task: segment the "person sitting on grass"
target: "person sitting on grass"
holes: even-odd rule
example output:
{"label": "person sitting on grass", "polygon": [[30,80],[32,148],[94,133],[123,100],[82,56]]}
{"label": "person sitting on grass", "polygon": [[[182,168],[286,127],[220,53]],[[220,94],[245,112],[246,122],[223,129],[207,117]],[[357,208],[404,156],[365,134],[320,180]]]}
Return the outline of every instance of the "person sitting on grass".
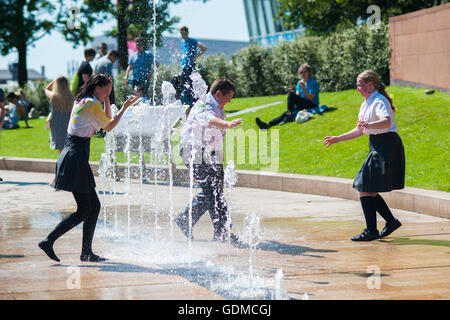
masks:
{"label": "person sitting on grass", "polygon": [[[0,138],[1,136],[1,131],[3,127],[5,115],[5,106],[4,108],[5,102],[5,97],[4,92],[0,87]],[[2,177],[1,179],[0,177],[0,181],[3,181]]]}
{"label": "person sitting on grass", "polygon": [[3,128],[6,129],[12,129],[19,128],[19,120],[22,118],[25,122],[27,128],[32,128],[32,126],[28,124],[28,118],[25,107],[20,101],[18,96],[14,92],[10,92],[7,96],[7,98],[10,103],[9,109],[6,112]]}
{"label": "person sitting on grass", "polygon": [[295,120],[295,117],[298,111],[309,108],[314,108],[319,106],[319,86],[317,81],[311,77],[312,70],[310,66],[305,63],[298,68],[298,73],[301,79],[297,83],[296,91],[294,94],[292,86],[288,88],[287,109],[284,113],[268,122],[261,121],[258,117],[255,119],[257,124],[260,129],[268,129],[275,125],[281,125]]}

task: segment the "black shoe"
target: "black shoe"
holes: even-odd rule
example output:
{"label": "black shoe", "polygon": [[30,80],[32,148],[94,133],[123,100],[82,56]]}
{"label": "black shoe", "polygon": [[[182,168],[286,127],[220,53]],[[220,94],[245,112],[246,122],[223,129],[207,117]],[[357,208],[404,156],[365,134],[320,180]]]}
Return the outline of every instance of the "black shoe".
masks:
{"label": "black shoe", "polygon": [[256,122],[256,123],[260,129],[267,129],[269,128],[268,124],[262,121],[261,121],[257,116],[255,120]]}
{"label": "black shoe", "polygon": [[58,262],[60,262],[60,260],[56,255],[53,249],[53,244],[50,244],[49,241],[45,240],[43,240],[38,244],[39,248],[43,250],[49,258]]}
{"label": "black shoe", "polygon": [[188,239],[193,240],[193,238],[192,229],[190,233],[189,230],[189,228],[184,222],[182,218],[178,216],[174,219],[175,223],[176,223],[183,233]]}
{"label": "black shoe", "polygon": [[238,236],[232,233],[230,233],[230,237],[228,239],[228,233],[224,232],[226,233],[219,234],[215,234],[213,238],[214,241],[219,241],[224,243],[228,243],[228,242],[232,245],[238,248],[248,248],[248,245],[241,240]]}
{"label": "black shoe", "polygon": [[81,254],[80,259],[83,262],[100,262],[107,261],[107,259],[94,254],[95,253],[91,253],[89,254]]}
{"label": "black shoe", "polygon": [[366,229],[364,229],[364,231],[359,235],[355,236],[350,239],[353,241],[370,241],[375,240],[379,238],[379,234],[378,230],[372,231],[370,231]]}
{"label": "black shoe", "polygon": [[389,236],[392,232],[399,228],[402,224],[396,219],[395,221],[391,223],[387,223],[381,232],[379,237],[382,238]]}
{"label": "black shoe", "polygon": [[142,183],[145,184],[151,184],[151,182],[149,178],[147,177],[143,177],[142,179]]}

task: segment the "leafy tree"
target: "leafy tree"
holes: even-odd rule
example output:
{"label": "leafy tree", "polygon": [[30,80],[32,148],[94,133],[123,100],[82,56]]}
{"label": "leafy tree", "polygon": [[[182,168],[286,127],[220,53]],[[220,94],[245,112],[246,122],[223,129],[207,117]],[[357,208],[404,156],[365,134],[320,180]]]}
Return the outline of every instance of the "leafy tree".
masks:
{"label": "leafy tree", "polygon": [[[118,37],[118,46],[120,54],[120,68],[125,68],[128,61],[127,34],[144,36],[148,39],[152,38],[154,31],[152,22],[156,21],[156,38],[159,42],[162,33],[167,30],[171,30],[172,26],[180,20],[176,17],[170,17],[168,10],[169,4],[179,3],[183,0],[85,0],[78,2],[76,7],[64,0],[0,0],[0,54],[6,55],[16,48],[18,55],[18,83],[21,88],[27,81],[27,48],[43,37],[55,30],[63,34],[66,40],[72,42],[75,48],[81,44],[86,45],[92,38],[89,32],[94,24],[113,18],[117,19],[117,27],[109,33]],[[155,8],[156,16],[152,15]],[[205,2],[209,0],[201,0]]]}
{"label": "leafy tree", "polygon": [[37,41],[54,30],[62,32],[66,39],[77,44],[81,42],[85,44],[90,39],[88,31],[91,26],[97,22],[102,21],[105,16],[98,12],[90,11],[89,4],[90,1],[86,1],[75,12],[67,6],[67,1],[57,0],[51,2],[46,0],[0,0],[0,54],[6,55],[15,49],[18,53],[18,80],[19,86],[23,87],[27,80],[27,49]]}
{"label": "leafy tree", "polygon": [[448,2],[447,0],[279,0],[280,9],[278,15],[284,22],[286,27],[294,29],[301,25],[305,27],[310,34],[317,34],[330,33],[356,24],[369,18],[375,12],[367,9],[371,6],[375,5],[380,8],[380,17],[382,22],[387,23],[390,17],[430,7]]}

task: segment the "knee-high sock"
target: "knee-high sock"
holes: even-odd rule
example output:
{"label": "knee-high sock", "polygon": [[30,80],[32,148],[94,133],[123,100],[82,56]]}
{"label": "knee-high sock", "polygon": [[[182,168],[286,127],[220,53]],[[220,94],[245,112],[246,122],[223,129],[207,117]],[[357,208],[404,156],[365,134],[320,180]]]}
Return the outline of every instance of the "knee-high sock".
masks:
{"label": "knee-high sock", "polygon": [[376,200],[376,210],[383,218],[387,223],[391,223],[395,221],[395,218],[387,205],[383,198],[378,194],[375,198]]}
{"label": "knee-high sock", "polygon": [[363,197],[360,197],[360,200],[363,211],[365,217],[367,229],[371,232],[373,232],[377,229],[376,214],[376,201],[375,197],[367,196]]}

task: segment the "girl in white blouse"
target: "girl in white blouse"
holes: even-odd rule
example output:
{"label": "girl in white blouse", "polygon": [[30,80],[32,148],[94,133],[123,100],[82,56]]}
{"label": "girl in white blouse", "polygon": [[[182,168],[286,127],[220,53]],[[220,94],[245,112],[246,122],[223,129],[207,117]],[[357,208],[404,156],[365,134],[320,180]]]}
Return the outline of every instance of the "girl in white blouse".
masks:
{"label": "girl in white blouse", "polygon": [[94,74],[82,87],[74,102],[66,136],[64,147],[57,161],[55,189],[71,191],[77,204],[77,211],[66,217],[50,232],[46,238],[39,243],[39,247],[46,253],[49,258],[60,262],[53,249],[54,242],[74,227],[83,222],[82,248],[80,258],[84,262],[99,262],[106,260],[92,252],[92,244],[100,208],[100,203],[95,189],[96,185],[89,162],[90,148],[90,139],[101,127],[108,132],[114,129],[129,106],[133,104],[139,97],[130,97],[124,104],[116,116],[112,118],[111,108],[109,98],[112,88],[112,79],[100,74]]}
{"label": "girl in white blouse", "polygon": [[[393,216],[389,208],[379,193],[404,188],[405,164],[404,148],[401,139],[397,133],[398,129],[394,119],[395,108],[392,104],[392,100],[385,90],[385,86],[380,81],[378,75],[374,71],[366,70],[357,77],[357,89],[365,99],[361,106],[356,128],[339,136],[326,136],[323,143],[327,147],[336,143],[357,138],[365,134],[369,136],[369,154],[354,179],[353,187],[358,191],[366,222],[366,229],[359,235],[352,237],[352,241],[370,241],[387,236],[400,227],[401,223]],[[376,211],[387,221],[384,229],[379,233],[377,229]]]}

